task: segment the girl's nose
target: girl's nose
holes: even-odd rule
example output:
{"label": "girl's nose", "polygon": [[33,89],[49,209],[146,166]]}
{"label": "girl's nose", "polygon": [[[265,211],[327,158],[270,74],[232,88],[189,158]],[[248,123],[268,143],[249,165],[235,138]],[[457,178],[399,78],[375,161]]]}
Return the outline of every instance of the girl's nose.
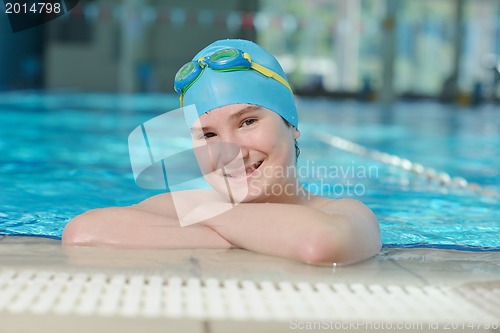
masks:
{"label": "girl's nose", "polygon": [[199,165],[203,174],[208,174],[217,170],[223,168],[232,163],[236,163],[242,160],[240,156],[240,147],[233,143],[212,141],[208,144],[204,146],[198,147],[195,152]]}
{"label": "girl's nose", "polygon": [[250,144],[248,137],[241,136],[236,133],[228,133],[228,134],[221,137],[222,141],[224,141],[233,144],[237,146],[241,152],[243,158],[244,158],[248,157]]}
{"label": "girl's nose", "polygon": [[241,154],[242,154],[242,158],[244,159],[248,157],[249,155],[249,149],[247,145],[241,145],[239,146],[240,150]]}

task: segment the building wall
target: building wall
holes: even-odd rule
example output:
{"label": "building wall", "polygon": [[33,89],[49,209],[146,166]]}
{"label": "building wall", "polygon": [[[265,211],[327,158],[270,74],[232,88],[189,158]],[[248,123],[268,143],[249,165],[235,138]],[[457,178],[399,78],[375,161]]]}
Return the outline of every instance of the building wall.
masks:
{"label": "building wall", "polygon": [[[46,79],[45,84],[48,89],[73,88],[81,91],[126,92],[151,91],[173,92],[173,78],[178,68],[192,57],[203,47],[214,40],[224,38],[240,38],[255,39],[255,32],[241,29],[230,29],[226,23],[227,15],[232,12],[257,11],[257,0],[248,1],[218,0],[211,1],[209,10],[212,14],[213,22],[206,24],[200,23],[198,17],[201,13],[200,2],[195,0],[173,1],[150,0],[141,2],[136,0],[106,1],[102,0],[91,3],[81,2],[82,6],[74,9],[68,17],[59,19],[48,27],[45,56]],[[88,12],[81,12],[81,8],[99,8],[98,18],[89,20]],[[116,19],[116,6],[129,9],[127,19]],[[144,8],[154,11],[155,19],[149,20],[144,18],[147,13]]]}
{"label": "building wall", "polygon": [[[117,89],[117,61],[118,57],[116,37],[118,33],[118,25],[111,20],[103,20],[94,25],[83,24],[83,18],[63,18],[49,25],[45,48],[45,66],[46,70],[45,85],[47,89],[73,89],[85,91],[113,91]],[[83,36],[78,31],[85,28],[87,36]]]}
{"label": "building wall", "polygon": [[0,1],[0,9],[4,12],[0,12],[0,90],[28,88],[33,88],[40,87],[42,83],[42,65],[40,61],[40,55],[42,52],[42,44],[44,27],[41,26],[27,30],[13,33],[10,26],[8,18],[4,10],[3,3]]}

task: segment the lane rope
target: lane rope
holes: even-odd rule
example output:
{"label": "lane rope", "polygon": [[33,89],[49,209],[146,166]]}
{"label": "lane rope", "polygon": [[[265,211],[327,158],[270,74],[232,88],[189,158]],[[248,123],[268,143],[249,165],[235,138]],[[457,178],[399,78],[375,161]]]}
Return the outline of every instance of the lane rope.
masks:
{"label": "lane rope", "polygon": [[365,147],[354,142],[334,135],[323,133],[318,133],[314,136],[320,141],[336,148],[358,155],[370,158],[376,161],[402,169],[424,178],[431,182],[435,182],[442,186],[457,189],[463,189],[485,197],[491,197],[496,199],[500,198],[500,194],[494,189],[484,187],[474,182],[470,182],[462,177],[453,177],[446,172],[438,171],[434,169],[398,156]]}

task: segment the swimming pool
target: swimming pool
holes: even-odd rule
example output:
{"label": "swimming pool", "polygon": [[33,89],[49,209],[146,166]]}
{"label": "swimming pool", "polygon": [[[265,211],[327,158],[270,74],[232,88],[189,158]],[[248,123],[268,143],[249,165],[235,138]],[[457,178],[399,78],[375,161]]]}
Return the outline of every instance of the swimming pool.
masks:
{"label": "swimming pool", "polygon": [[[322,133],[333,134],[372,149],[399,156],[453,176],[460,176],[492,192],[500,192],[497,178],[500,174],[500,120],[498,107],[487,105],[476,108],[458,108],[427,102],[394,104],[391,108],[356,102],[300,98],[298,103],[302,135],[299,141],[302,153],[299,159],[299,170],[305,170],[303,180],[312,190],[325,195],[358,198],[373,209],[380,220],[383,244],[387,247],[430,247],[500,252],[500,204],[498,198],[465,188],[456,188],[370,158],[334,147],[318,140],[317,135]],[[131,131],[140,124],[177,106],[177,97],[173,95],[145,95],[127,96],[69,93],[5,93],[0,95],[0,187],[0,234],[25,235],[60,238],[64,225],[74,216],[89,209],[114,205],[128,205],[160,192],[139,188],[134,182],[128,154],[127,139]]]}

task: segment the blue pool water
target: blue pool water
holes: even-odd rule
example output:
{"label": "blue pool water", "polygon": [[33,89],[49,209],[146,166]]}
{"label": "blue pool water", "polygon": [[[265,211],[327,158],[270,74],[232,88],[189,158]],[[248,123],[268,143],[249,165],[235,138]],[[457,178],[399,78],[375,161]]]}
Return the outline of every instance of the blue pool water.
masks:
{"label": "blue pool water", "polygon": [[[370,148],[396,155],[449,174],[462,177],[492,191],[500,192],[500,111],[498,106],[482,106],[478,108],[451,107],[428,102],[399,103],[390,108],[355,102],[341,102],[324,99],[298,99],[301,134],[299,141],[302,153],[298,165],[306,171],[302,179],[311,189],[332,197],[352,197],[361,200],[373,209],[380,221],[384,246],[453,248],[483,251],[500,251],[500,204],[498,199],[467,190],[454,189],[398,168],[330,146],[317,140],[315,134],[330,133]],[[5,93],[0,96],[0,234],[15,235],[30,235],[59,238],[65,225],[72,217],[89,209],[117,205],[130,205],[159,192],[140,188],[135,184],[130,166],[127,143],[129,133],[140,124],[177,106],[177,97],[156,95],[126,96],[61,93],[55,94]]]}

